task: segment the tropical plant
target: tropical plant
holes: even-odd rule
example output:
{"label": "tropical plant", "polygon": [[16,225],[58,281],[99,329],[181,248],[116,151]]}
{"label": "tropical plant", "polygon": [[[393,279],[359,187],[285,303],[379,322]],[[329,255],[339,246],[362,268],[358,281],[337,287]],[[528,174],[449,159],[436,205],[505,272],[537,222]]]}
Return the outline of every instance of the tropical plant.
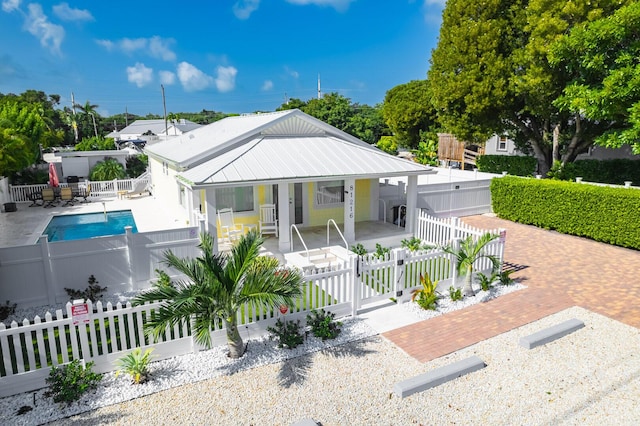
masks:
{"label": "tropical plant", "polygon": [[123,166],[115,159],[106,157],[104,161],[97,162],[95,166],[91,169],[90,174],[90,180],[95,181],[107,181],[117,179],[121,179],[125,178],[126,174]]}
{"label": "tropical plant", "polygon": [[189,280],[179,280],[170,285],[155,284],[150,290],[142,293],[133,299],[134,306],[154,301],[163,301],[159,309],[144,325],[145,334],[156,339],[161,336],[167,328],[186,321],[190,321],[196,342],[208,348],[212,345],[210,330],[215,328],[221,319],[225,326],[230,358],[240,358],[244,353],[244,344],[239,332],[237,315],[240,308],[247,304],[255,310],[293,304],[293,299],[302,293],[303,276],[300,271],[293,269],[283,269],[274,261],[259,261],[259,250],[264,241],[254,230],[242,236],[232,248],[230,253],[214,253],[214,237],[207,233],[201,234],[198,247],[201,251],[201,256],[196,258],[179,258],[171,251],[164,252],[165,264],[185,275]]}
{"label": "tropical plant", "polygon": [[359,243],[351,247],[350,250],[357,255],[362,256],[366,255],[367,253],[367,251],[361,243]]}
{"label": "tropical plant", "polygon": [[323,341],[327,339],[335,339],[341,331],[340,327],[342,326],[342,322],[335,321],[335,313],[329,312],[322,309],[318,311],[314,309],[306,317],[308,327],[311,327],[311,331],[316,337],[320,337]]}
{"label": "tropical plant", "polygon": [[498,277],[498,273],[494,272],[489,276],[488,276],[482,273],[478,273],[476,277],[480,286],[482,291],[488,291],[493,287],[493,283],[495,282]]}
{"label": "tropical plant", "polygon": [[386,247],[384,247],[378,243],[376,243],[376,250],[373,254],[373,258],[374,257],[378,259],[384,259],[390,252],[390,248]]}
{"label": "tropical plant", "polygon": [[411,151],[414,156],[414,161],[421,164],[426,165],[438,166],[438,146],[437,142],[431,139],[426,139],[426,132],[421,131],[420,136],[420,141],[417,148]]}
{"label": "tropical plant", "polygon": [[477,239],[470,235],[459,243],[459,247],[454,247],[450,245],[442,248],[447,253],[453,255],[456,261],[458,272],[460,276],[465,276],[465,280],[463,288],[463,292],[464,296],[471,296],[475,295],[472,285],[472,281],[474,268],[474,263],[479,260],[485,258],[489,260],[492,264],[494,269],[499,269],[499,259],[495,256],[484,253],[484,250],[487,245],[499,237],[497,234],[485,233]]}
{"label": "tropical plant", "polygon": [[148,156],[143,154],[139,155],[134,155],[127,158],[126,163],[126,173],[128,177],[132,178],[136,178],[143,174],[147,170],[148,166]]}
{"label": "tropical plant", "polygon": [[267,331],[271,333],[278,341],[278,347],[282,348],[285,347],[292,349],[303,343],[304,338],[301,332],[300,321],[287,321],[278,319],[274,327],[267,327]]}
{"label": "tropical plant", "polygon": [[502,285],[506,286],[511,285],[514,283],[514,279],[509,276],[515,271],[513,270],[506,270],[499,273],[499,280],[501,284]]}
{"label": "tropical plant", "polygon": [[10,315],[14,314],[16,309],[17,305],[16,303],[10,304],[9,300],[7,300],[5,304],[6,305],[0,305],[0,321],[4,320],[5,319]]}
{"label": "tropical plant", "polygon": [[450,285],[449,290],[449,295],[451,300],[453,301],[457,301],[462,300],[462,296],[461,289]]}
{"label": "tropical plant", "polygon": [[424,275],[420,274],[420,280],[422,287],[412,291],[412,295],[411,300],[417,303],[422,309],[429,310],[435,310],[437,306],[437,302],[439,295],[436,290],[437,286],[437,281],[432,281],[428,275]]}
{"label": "tropical plant", "polygon": [[46,397],[52,396],[55,402],[63,402],[70,404],[74,401],[78,400],[88,390],[95,389],[102,376],[92,371],[94,363],[90,362],[85,365],[82,364],[80,360],[75,359],[66,365],[52,366],[49,376],[45,379],[50,388],[45,393]]}
{"label": "tropical plant", "polygon": [[427,250],[433,247],[425,243],[418,237],[413,236],[408,239],[401,239],[401,247],[405,248],[411,251]]}
{"label": "tropical plant", "polygon": [[107,292],[107,287],[103,287],[99,286],[99,283],[93,274],[91,274],[88,280],[88,285],[85,290],[79,290],[68,288],[64,288],[65,291],[70,298],[70,300],[82,299],[94,301],[101,299],[103,295],[102,293]]}
{"label": "tropical plant", "polygon": [[115,362],[120,369],[116,373],[116,377],[123,371],[131,376],[134,383],[137,384],[144,383],[148,377],[148,367],[151,360],[151,353],[154,348],[148,348],[143,353],[141,348],[135,348],[132,352],[122,357]]}

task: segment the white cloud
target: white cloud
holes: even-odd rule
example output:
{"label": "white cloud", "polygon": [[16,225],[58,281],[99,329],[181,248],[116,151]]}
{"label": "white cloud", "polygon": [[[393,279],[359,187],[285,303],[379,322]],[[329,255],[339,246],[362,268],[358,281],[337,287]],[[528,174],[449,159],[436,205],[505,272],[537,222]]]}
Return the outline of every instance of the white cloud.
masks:
{"label": "white cloud", "polygon": [[299,73],[296,71],[291,69],[287,66],[284,67],[286,73],[290,76],[294,78],[294,79],[298,79],[299,77]]}
{"label": "white cloud", "polygon": [[343,12],[347,10],[350,4],[356,0],[285,0],[291,4],[302,5],[307,5],[311,4],[319,6],[327,6],[332,7],[338,11]]}
{"label": "white cloud", "polygon": [[157,58],[161,59],[165,61],[176,61],[176,54],[170,49],[170,45],[174,44],[174,39],[163,39],[158,36],[154,36],[149,39],[149,49],[151,56]]}
{"label": "white cloud", "polygon": [[21,4],[21,0],[4,0],[2,3],[2,10],[8,13],[9,13],[19,8],[20,4]]}
{"label": "white cloud", "polygon": [[153,69],[147,67],[141,63],[136,63],[135,66],[126,68],[127,76],[129,82],[136,84],[137,87],[143,87],[153,81]]}
{"label": "white cloud", "polygon": [[159,78],[161,83],[167,85],[172,85],[175,83],[176,77],[175,73],[174,73],[170,71],[160,71],[158,72]]}
{"label": "white cloud", "polygon": [[444,8],[446,4],[446,0],[424,0],[424,4],[425,6],[438,5]]}
{"label": "white cloud", "polygon": [[40,40],[41,45],[49,49],[54,53],[61,54],[60,47],[65,35],[64,27],[49,22],[48,17],[43,13],[41,5],[36,3],[28,4],[28,14],[25,18],[25,29]]}
{"label": "white cloud", "polygon": [[235,88],[235,78],[237,74],[237,69],[232,66],[224,67],[220,65],[217,69],[217,77],[215,81],[216,88],[221,92],[229,92]]}
{"label": "white cloud", "polygon": [[261,0],[238,0],[233,7],[233,12],[235,16],[239,19],[244,20],[248,19],[253,12],[258,9]]}
{"label": "white cloud", "polygon": [[263,84],[261,90],[264,91],[269,91],[273,89],[274,85],[272,81],[270,80],[266,80]]}
{"label": "white cloud", "polygon": [[214,84],[214,79],[191,64],[184,62],[178,63],[177,71],[177,75],[180,82],[184,89],[189,92],[203,90]]}
{"label": "white cloud", "polygon": [[67,2],[53,6],[53,11],[61,20],[66,21],[92,21],[95,19],[92,15],[88,10],[84,9],[79,9],[71,8]]}
{"label": "white cloud", "polygon": [[158,36],[154,36],[150,38],[135,38],[137,39],[124,38],[116,41],[106,40],[96,40],[96,43],[102,46],[109,51],[113,51],[117,50],[128,54],[132,54],[139,51],[143,51],[152,57],[168,61],[172,61],[176,60],[176,54],[171,50],[171,46],[176,42],[172,39],[165,39]]}

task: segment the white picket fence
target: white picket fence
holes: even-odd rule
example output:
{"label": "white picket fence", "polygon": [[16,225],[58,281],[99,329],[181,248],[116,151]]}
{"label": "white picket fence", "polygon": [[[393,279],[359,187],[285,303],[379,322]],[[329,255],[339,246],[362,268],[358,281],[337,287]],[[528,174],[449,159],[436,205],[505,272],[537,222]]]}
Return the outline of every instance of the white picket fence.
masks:
{"label": "white picket fence", "polygon": [[[75,324],[72,313],[73,305],[67,303],[66,312],[59,310],[54,315],[47,313],[43,320],[37,316],[33,321],[12,322],[9,327],[0,323],[0,350],[2,357],[0,368],[0,397],[38,389],[45,386],[45,380],[52,366],[63,364],[75,359],[95,362],[95,372],[107,372],[115,369],[114,362],[124,354],[137,347],[155,347],[154,354],[158,360],[201,350],[192,337],[189,324],[179,324],[165,332],[165,336],[154,343],[145,336],[143,329],[145,319],[160,306],[160,302],[141,306],[102,304],[88,302],[89,318],[86,323]],[[443,291],[456,282],[456,267],[455,258],[437,248],[428,251],[412,252],[405,249],[395,249],[380,258],[371,255],[353,256],[339,268],[330,270],[317,270],[305,275],[304,291],[286,315],[287,319],[304,321],[311,309],[323,309],[335,313],[337,317],[354,316],[367,304],[393,297],[400,303],[407,301],[413,289],[420,287],[420,275],[425,273],[438,282],[438,290]],[[239,322],[248,337],[261,335],[282,316],[276,307],[264,308],[246,305],[238,313]],[[432,240],[437,240],[443,232],[438,226],[449,229],[461,239],[466,235],[482,235],[487,231],[444,223],[421,216],[436,235]],[[502,264],[504,249],[504,232],[502,237],[487,245],[485,253],[497,256]],[[211,332],[214,345],[226,344],[225,331],[221,320]],[[475,265],[476,272],[488,272],[492,266],[486,258]]]}

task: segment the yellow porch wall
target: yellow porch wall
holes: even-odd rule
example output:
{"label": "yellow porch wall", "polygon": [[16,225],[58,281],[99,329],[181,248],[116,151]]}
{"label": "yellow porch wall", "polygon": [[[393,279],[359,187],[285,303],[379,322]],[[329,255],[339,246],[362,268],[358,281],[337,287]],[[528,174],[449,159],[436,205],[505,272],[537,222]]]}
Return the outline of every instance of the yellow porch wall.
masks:
{"label": "yellow porch wall", "polygon": [[[309,197],[307,201],[307,210],[309,213],[309,226],[321,226],[325,225],[329,219],[333,219],[338,223],[344,223],[344,210],[343,206],[328,208],[316,208],[314,205],[314,183],[312,182],[307,184]],[[375,181],[377,185],[377,180],[363,179],[355,181],[356,186],[355,221],[367,221],[370,217],[370,211],[369,213],[371,194],[371,186]]]}
{"label": "yellow porch wall", "polygon": [[[261,185],[254,187],[258,198],[253,198],[258,200],[254,207],[254,213],[250,212],[234,213],[234,219],[235,223],[245,225],[254,225],[258,230],[259,216],[259,206],[266,203],[267,188],[271,189],[270,186]],[[221,233],[218,227],[218,237],[221,238]],[[202,194],[203,200],[205,196],[205,190]]]}

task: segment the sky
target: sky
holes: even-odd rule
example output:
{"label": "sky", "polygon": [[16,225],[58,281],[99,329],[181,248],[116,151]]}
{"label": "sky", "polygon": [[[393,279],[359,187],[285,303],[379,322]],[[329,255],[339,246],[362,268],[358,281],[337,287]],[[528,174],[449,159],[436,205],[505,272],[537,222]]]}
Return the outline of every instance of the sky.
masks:
{"label": "sky", "polygon": [[61,106],[71,106],[72,92],[76,102],[97,104],[99,114],[106,116],[127,112],[139,115],[163,114],[162,86],[167,112],[198,112],[204,109],[228,113],[245,113],[274,110],[289,98],[308,100],[317,96],[319,75],[321,93],[337,92],[357,103],[373,106],[382,102],[387,91],[400,84],[426,78],[431,50],[436,47],[445,0],[219,0],[165,1],[129,0],[90,1],[84,0],[52,1],[0,0],[0,93],[19,93],[32,89],[61,96]]}

